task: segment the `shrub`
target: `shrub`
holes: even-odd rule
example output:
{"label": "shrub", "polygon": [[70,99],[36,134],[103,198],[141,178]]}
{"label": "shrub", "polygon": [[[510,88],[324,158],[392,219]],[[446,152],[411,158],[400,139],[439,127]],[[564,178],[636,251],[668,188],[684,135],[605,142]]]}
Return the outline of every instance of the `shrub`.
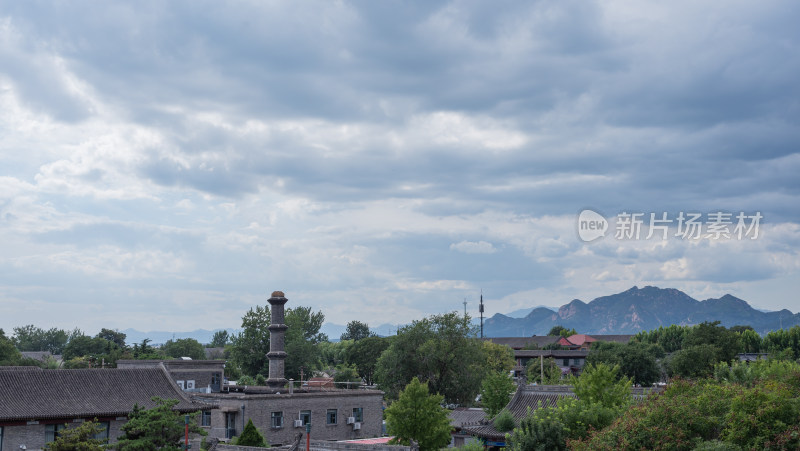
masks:
{"label": "shrub", "polygon": [[513,430],[516,425],[514,419],[512,415],[509,411],[504,409],[497,416],[494,420],[493,423],[496,429],[501,432],[507,432]]}

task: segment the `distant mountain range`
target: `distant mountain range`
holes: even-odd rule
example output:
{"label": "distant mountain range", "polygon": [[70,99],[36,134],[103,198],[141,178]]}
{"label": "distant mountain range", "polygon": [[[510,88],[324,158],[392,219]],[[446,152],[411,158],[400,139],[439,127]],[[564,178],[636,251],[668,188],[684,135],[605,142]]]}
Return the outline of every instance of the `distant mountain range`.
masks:
{"label": "distant mountain range", "polygon": [[544,307],[534,308],[523,318],[515,318],[509,315],[497,314],[484,321],[484,335],[492,337],[544,335],[555,325],[573,328],[580,333],[594,334],[632,334],[674,324],[681,325],[692,325],[707,321],[720,321],[723,326],[749,325],[762,334],[782,327],[786,328],[800,324],[800,315],[785,309],[777,312],[765,312],[753,308],[745,301],[728,294],[719,298],[699,301],[676,289],[665,289],[649,286],[640,289],[635,286],[628,290],[617,294],[597,298],[588,303],[576,299],[560,307],[556,312]]}
{"label": "distant mountain range", "polygon": [[[786,328],[800,324],[800,313],[795,314],[786,309],[775,312],[754,309],[745,301],[728,294],[720,298],[699,301],[676,289],[665,289],[649,286],[640,289],[635,286],[628,290],[617,294],[597,298],[588,303],[575,299],[557,309],[541,305],[517,310],[506,314],[496,314],[484,321],[484,335],[489,337],[545,335],[555,325],[573,328],[580,333],[594,334],[631,334],[673,324],[689,325],[718,320],[726,327],[737,325],[749,325],[762,334],[782,327]],[[170,339],[193,338],[204,344],[210,342],[216,330],[199,329],[187,332],[175,332],[159,331],[143,332],[133,329],[125,329],[126,342],[130,345],[149,338],[154,345],[162,344]],[[332,323],[324,323],[321,330],[332,341],[337,341],[346,330],[346,326]],[[381,336],[394,335],[400,325],[382,324],[370,329]],[[226,329],[230,335],[237,334],[239,329]],[[473,318],[473,324],[479,324],[479,318]]]}

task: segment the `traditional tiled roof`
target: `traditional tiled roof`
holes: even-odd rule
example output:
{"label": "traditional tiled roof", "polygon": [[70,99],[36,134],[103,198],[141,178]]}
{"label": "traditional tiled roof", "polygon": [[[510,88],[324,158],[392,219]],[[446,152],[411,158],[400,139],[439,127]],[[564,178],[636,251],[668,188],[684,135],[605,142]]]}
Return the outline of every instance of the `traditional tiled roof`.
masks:
{"label": "traditional tiled roof", "polygon": [[[528,415],[528,411],[537,409],[541,407],[553,407],[559,399],[567,396],[574,397],[571,386],[559,385],[550,386],[546,385],[520,385],[506,408],[512,415],[517,425]],[[473,435],[493,440],[503,440],[505,436],[505,432],[501,432],[496,429],[491,422],[487,420],[483,424],[474,426],[466,426],[462,428],[463,431]]]}
{"label": "traditional tiled roof", "polygon": [[[560,398],[569,397],[575,397],[572,386],[568,385],[520,385],[505,409],[509,411],[517,424],[528,415],[529,408],[531,411],[543,407],[554,407]],[[478,437],[482,437],[492,440],[501,440],[505,439],[505,433],[497,430],[490,421],[486,420],[479,425],[462,427],[462,431]],[[664,389],[656,387],[651,388],[631,387],[631,393],[635,400],[640,400],[652,393],[658,393]]]}
{"label": "traditional tiled roof", "polygon": [[484,339],[497,344],[506,345],[514,349],[522,349],[531,345],[535,345],[540,348],[556,342],[559,337],[553,336],[533,336],[529,337],[498,337],[488,338]]}
{"label": "traditional tiled roof", "polygon": [[585,358],[589,352],[588,350],[515,350],[514,353],[515,358],[537,358],[541,356],[545,358]]}
{"label": "traditional tiled roof", "polygon": [[487,420],[486,414],[484,410],[480,408],[456,408],[449,413],[450,423],[454,428],[460,429],[466,426],[475,425],[479,425]]}
{"label": "traditional tiled roof", "polygon": [[576,334],[568,337],[567,336],[567,340],[571,343],[578,346],[596,341],[598,340],[592,336],[584,334]]}
{"label": "traditional tiled roof", "polygon": [[634,335],[627,335],[623,334],[619,335],[610,335],[596,334],[592,334],[591,337],[598,341],[613,342],[624,343],[628,343]]}
{"label": "traditional tiled roof", "polygon": [[136,404],[145,409],[156,406],[151,397],[180,400],[175,408],[182,412],[188,412],[213,408],[208,404],[194,403],[188,399],[172,380],[164,367],[140,369],[100,369],[0,371],[0,421],[13,421],[64,418],[79,418],[128,415]]}

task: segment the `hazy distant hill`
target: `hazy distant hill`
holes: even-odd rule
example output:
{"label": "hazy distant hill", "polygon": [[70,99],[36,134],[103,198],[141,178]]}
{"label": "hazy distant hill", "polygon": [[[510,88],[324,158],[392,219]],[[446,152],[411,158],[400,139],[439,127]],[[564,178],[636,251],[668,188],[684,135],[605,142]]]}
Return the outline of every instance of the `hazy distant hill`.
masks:
{"label": "hazy distant hill", "polygon": [[536,308],[523,318],[514,318],[499,313],[484,321],[484,332],[485,336],[518,336],[545,335],[555,324],[575,329],[581,333],[614,334],[630,334],[673,324],[689,325],[718,320],[727,327],[735,325],[750,325],[759,333],[800,324],[800,314],[795,314],[785,309],[778,312],[765,312],[754,309],[745,301],[728,294],[718,299],[696,300],[679,290],[648,286],[641,289],[635,286],[625,292],[597,298],[588,303],[576,299],[564,305],[556,312],[543,308]]}

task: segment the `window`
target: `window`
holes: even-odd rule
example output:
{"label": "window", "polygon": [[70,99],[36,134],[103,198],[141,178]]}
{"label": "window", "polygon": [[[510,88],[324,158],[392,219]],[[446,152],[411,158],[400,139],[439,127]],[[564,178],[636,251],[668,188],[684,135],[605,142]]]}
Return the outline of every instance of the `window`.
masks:
{"label": "window", "polygon": [[334,425],[337,424],[337,409],[329,409],[327,410],[327,414],[326,416],[327,420],[326,424],[330,425]]}
{"label": "window", "polygon": [[201,426],[211,426],[211,411],[204,411],[202,412],[201,421]]}
{"label": "window", "polygon": [[565,359],[563,359],[563,366],[569,366],[569,359],[567,358]]}
{"label": "window", "polygon": [[225,415],[226,434],[226,438],[230,439],[237,435],[236,430],[236,412],[226,412]]}
{"label": "window", "polygon": [[219,373],[213,373],[211,379],[211,385],[214,386],[219,386],[220,384],[221,374]]}
{"label": "window", "polygon": [[271,427],[274,428],[282,428],[283,426],[283,412],[281,411],[279,412],[272,412],[271,415]]}
{"label": "window", "polygon": [[300,412],[300,418],[298,419],[302,420],[302,424],[305,425],[311,423],[311,411],[309,410],[304,410]]}
{"label": "window", "polygon": [[356,422],[362,422],[363,420],[363,408],[361,407],[356,407],[358,408],[353,408],[353,416]]}
{"label": "window", "polygon": [[101,440],[107,442],[109,437],[110,422],[98,422],[99,429],[98,433],[94,435],[93,439]]}
{"label": "window", "polygon": [[58,432],[64,429],[67,426],[64,424],[49,424],[45,426],[45,442],[48,443],[55,441],[58,436]]}

